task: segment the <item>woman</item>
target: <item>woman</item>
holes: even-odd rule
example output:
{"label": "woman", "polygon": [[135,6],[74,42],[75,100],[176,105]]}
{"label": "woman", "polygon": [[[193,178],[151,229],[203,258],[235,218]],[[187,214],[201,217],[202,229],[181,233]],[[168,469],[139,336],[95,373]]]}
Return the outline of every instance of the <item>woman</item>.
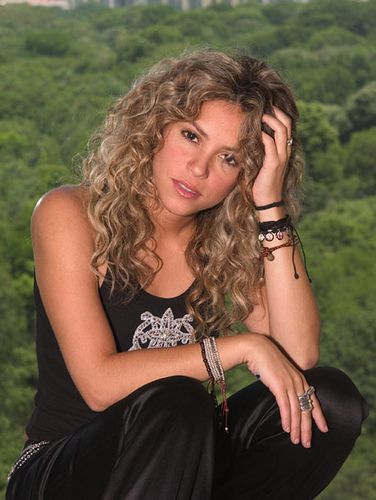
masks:
{"label": "woman", "polygon": [[[307,499],[315,497],[333,478],[353,447],[365,414],[364,400],[347,376],[334,368],[314,368],[319,356],[319,318],[316,304],[299,252],[292,222],[297,214],[296,192],[301,178],[302,163],[295,129],[298,114],[292,93],[276,72],[251,57],[206,50],[161,62],[139,79],[111,110],[84,164],[82,184],[52,190],[38,203],[31,222],[36,275],[35,286],[39,380],[34,412],[28,424],[26,448],[10,477],[7,499],[147,500],[198,499]],[[243,363],[261,379],[226,399],[224,371]],[[201,383],[209,378],[218,385],[225,399],[218,408]],[[245,334],[227,335],[239,319],[249,328]],[[231,299],[231,308],[225,305],[226,295]]]}

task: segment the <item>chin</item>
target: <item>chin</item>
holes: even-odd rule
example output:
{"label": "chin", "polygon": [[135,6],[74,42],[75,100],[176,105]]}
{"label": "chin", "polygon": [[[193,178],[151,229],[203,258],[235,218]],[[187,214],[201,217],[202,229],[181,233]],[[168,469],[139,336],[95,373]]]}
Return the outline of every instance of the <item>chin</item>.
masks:
{"label": "chin", "polygon": [[197,209],[195,210],[184,207],[173,205],[166,205],[162,204],[163,208],[168,212],[173,215],[183,217],[190,217],[194,216],[203,210],[201,209]]}
{"label": "chin", "polygon": [[174,215],[179,216],[191,216],[197,214],[203,208],[197,205],[197,199],[195,204],[188,202],[184,200],[174,199],[171,197],[160,197],[160,206],[162,210]]}

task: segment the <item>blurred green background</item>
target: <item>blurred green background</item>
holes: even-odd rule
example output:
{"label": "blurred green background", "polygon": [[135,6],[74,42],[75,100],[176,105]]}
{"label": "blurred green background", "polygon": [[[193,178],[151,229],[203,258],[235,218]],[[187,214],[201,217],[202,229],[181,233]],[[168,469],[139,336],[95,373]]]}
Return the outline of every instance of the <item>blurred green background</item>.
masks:
{"label": "blurred green background", "polygon": [[[376,1],[320,0],[307,3],[279,2],[262,5],[258,2],[251,2],[234,7],[221,3],[206,9],[195,9],[182,12],[166,6],[150,5],[111,9],[95,5],[87,5],[71,11],[24,6],[0,6],[0,239],[0,495],[4,494],[7,472],[22,446],[23,428],[31,410],[37,375],[34,348],[34,317],[32,297],[33,266],[29,228],[30,215],[36,200],[49,188],[75,180],[74,172],[84,154],[89,137],[102,120],[110,103],[125,91],[135,76],[164,56],[176,55],[187,49],[208,46],[219,48],[242,48],[265,60],[280,72],[295,90],[301,115],[299,130],[305,150],[306,164],[304,215],[299,227],[322,316],[322,346],[320,363],[338,366],[349,374],[373,407],[375,388],[374,358],[376,314],[375,224],[376,220],[376,64]],[[327,500],[360,500],[376,498],[375,461],[375,416],[372,412],[351,456],[332,484],[319,498]],[[244,366],[229,372],[230,393],[248,383],[251,378]]]}

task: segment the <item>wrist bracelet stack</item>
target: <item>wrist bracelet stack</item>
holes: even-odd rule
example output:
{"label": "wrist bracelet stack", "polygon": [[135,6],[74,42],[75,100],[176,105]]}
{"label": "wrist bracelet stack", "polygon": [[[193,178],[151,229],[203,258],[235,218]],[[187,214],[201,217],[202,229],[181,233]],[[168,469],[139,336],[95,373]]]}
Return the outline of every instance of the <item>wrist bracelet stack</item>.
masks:
{"label": "wrist bracelet stack", "polygon": [[[265,221],[259,223],[259,231],[258,240],[261,242],[267,241],[268,242],[273,241],[275,237],[278,240],[282,240],[285,233],[288,237],[288,242],[272,247],[263,247],[262,249],[261,256],[271,261],[275,259],[273,252],[282,248],[292,246],[292,261],[295,279],[299,279],[299,275],[297,272],[295,262],[295,247],[299,244],[302,251],[304,262],[305,271],[310,282],[312,281],[308,273],[306,262],[306,258],[303,245],[297,231],[292,224],[290,217],[287,214],[286,216],[276,221]],[[284,201],[279,201],[267,205],[255,207],[258,210],[263,210],[284,205]]]}
{"label": "wrist bracelet stack", "polygon": [[215,384],[218,384],[223,399],[222,404],[223,409],[222,416],[224,420],[224,428],[227,433],[228,431],[228,414],[229,410],[227,405],[225,377],[217,346],[215,337],[206,337],[200,341],[201,351],[204,363],[209,376],[210,392],[217,407],[218,405],[215,395]]}

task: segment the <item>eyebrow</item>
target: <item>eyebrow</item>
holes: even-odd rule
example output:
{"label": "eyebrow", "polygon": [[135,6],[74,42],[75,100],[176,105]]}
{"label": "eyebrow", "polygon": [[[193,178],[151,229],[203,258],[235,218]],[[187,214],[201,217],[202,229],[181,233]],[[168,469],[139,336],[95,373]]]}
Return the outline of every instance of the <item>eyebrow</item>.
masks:
{"label": "eyebrow", "polygon": [[[197,122],[193,121],[191,122],[200,134],[207,139],[209,138],[208,134],[199,126]],[[228,146],[223,146],[224,149],[234,152],[239,152],[239,148]]]}

